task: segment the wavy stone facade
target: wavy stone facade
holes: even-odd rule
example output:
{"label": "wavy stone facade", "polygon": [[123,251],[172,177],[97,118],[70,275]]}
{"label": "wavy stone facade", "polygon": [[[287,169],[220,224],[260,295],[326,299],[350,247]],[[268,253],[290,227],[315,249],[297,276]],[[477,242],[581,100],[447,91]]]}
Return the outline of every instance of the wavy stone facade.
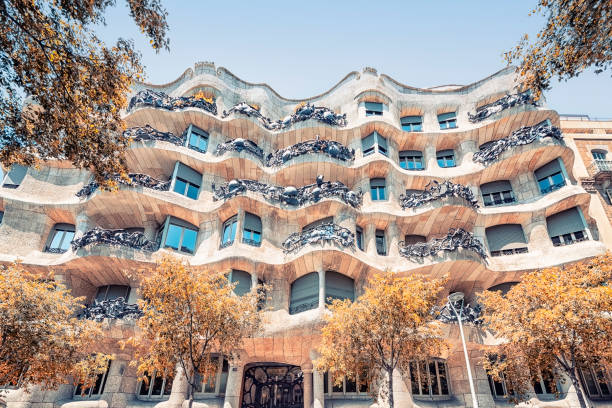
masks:
{"label": "wavy stone facade", "polygon": [[[247,340],[231,365],[219,358],[219,373],[214,384],[203,384],[194,406],[234,408],[258,407],[365,407],[373,404],[369,392],[345,380],[342,387],[333,387],[327,374],[312,369],[327,298],[357,298],[373,273],[449,275],[447,293],[465,292],[467,342],[478,401],[482,407],[504,406],[503,385],[491,382],[482,367],[482,347],[499,341],[480,327],[475,294],[488,289],[506,289],[530,269],[568,263],[601,254],[612,245],[612,226],[576,178],[576,147],[561,136],[558,114],[515,90],[514,70],[506,69],[472,85],[421,89],[406,86],[370,68],[350,73],[329,91],[303,101],[283,98],[265,84],[250,84],[209,63],[199,63],[169,85],[138,84],[124,117],[133,140],[127,155],[131,181],[124,181],[114,193],[100,191],[87,172],[56,161],[39,169],[12,168],[5,177],[0,193],[3,218],[0,227],[0,258],[4,263],[18,259],[34,270],[54,269],[56,279],[68,285],[76,296],[86,296],[88,307],[83,317],[103,320],[107,338],[102,347],[116,356],[99,386],[82,396],[70,384],[53,391],[9,390],[3,398],[9,407],[180,407],[186,399],[186,382],[180,377],[153,380],[150,387],[138,382],[127,353],[115,345],[133,331],[139,282],[130,280],[126,271],[151,266],[162,254],[174,253],[198,268],[227,272],[243,291],[262,281],[270,285],[266,329],[260,336]],[[440,312],[450,347],[448,354],[395,376],[396,402],[399,407],[472,405],[457,322],[445,307]],[[531,402],[536,406],[579,406],[572,388],[566,382],[559,397],[547,393],[545,384],[535,384]],[[601,385],[593,399],[609,397]]]}

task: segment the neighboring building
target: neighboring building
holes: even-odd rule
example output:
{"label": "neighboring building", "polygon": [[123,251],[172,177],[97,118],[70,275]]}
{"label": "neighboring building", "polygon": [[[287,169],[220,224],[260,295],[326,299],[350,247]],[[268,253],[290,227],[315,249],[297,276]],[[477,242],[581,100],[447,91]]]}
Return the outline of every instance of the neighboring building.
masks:
{"label": "neighboring building", "polygon": [[[125,117],[133,141],[126,157],[133,182],[114,193],[99,191],[88,173],[57,161],[38,169],[13,167],[4,178],[0,191],[3,219],[0,228],[0,259],[5,262],[17,259],[38,270],[49,269],[78,296],[87,296],[89,315],[105,316],[106,350],[117,355],[95,387],[86,391],[67,385],[54,392],[13,390],[6,395],[7,407],[106,407],[181,406],[187,393],[183,379],[153,378],[149,385],[138,382],[128,353],[117,348],[114,341],[130,336],[135,322],[122,318],[138,298],[138,282],[129,280],[127,271],[151,266],[161,254],[174,253],[196,266],[227,272],[239,296],[263,281],[270,287],[265,335],[247,340],[238,360],[230,363],[220,355],[218,377],[197,390],[195,406],[236,408],[365,407],[373,404],[367,390],[346,379],[339,388],[328,375],[312,369],[327,298],[358,298],[370,275],[379,272],[449,276],[448,293],[462,291],[472,303],[477,293],[489,289],[506,290],[528,270],[573,262],[604,253],[612,244],[609,197],[603,197],[610,181],[582,167],[575,152],[608,151],[612,145],[605,133],[578,135],[573,121],[561,121],[567,141],[562,138],[558,113],[532,102],[530,94],[516,94],[513,69],[505,69],[472,85],[419,89],[406,86],[370,68],[351,73],[329,91],[304,101],[282,98],[268,86],[248,83],[211,64],[201,62],[171,83],[159,86],[138,84]],[[471,399],[458,327],[447,312],[443,312],[450,351],[437,359],[414,363],[409,373],[397,374],[396,406],[470,406]],[[469,322],[478,316],[472,305],[467,307],[466,331],[477,396],[482,407],[505,406],[505,384],[491,381],[482,367],[482,345],[498,341]],[[575,407],[578,401],[568,382],[559,385],[563,393],[556,400],[546,382],[534,384],[533,405]],[[593,401],[610,400],[612,385],[608,373],[596,367],[583,369],[583,380]],[[590,176],[600,197],[595,199],[578,181]]]}

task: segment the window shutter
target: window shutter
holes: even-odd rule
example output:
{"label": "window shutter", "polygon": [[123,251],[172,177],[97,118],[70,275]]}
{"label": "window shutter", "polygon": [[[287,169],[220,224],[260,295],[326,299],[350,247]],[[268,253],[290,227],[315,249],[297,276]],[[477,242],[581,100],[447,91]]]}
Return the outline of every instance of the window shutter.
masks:
{"label": "window shutter", "polygon": [[422,117],[420,116],[405,116],[400,119],[401,124],[403,125],[414,124],[418,124],[422,123]]}
{"label": "window shutter", "polygon": [[179,162],[177,173],[177,177],[179,177],[189,182],[198,186],[201,186],[202,180],[202,174],[187,166]]}
{"label": "window shutter", "polygon": [[355,290],[354,289],[354,281],[349,277],[333,271],[327,271],[325,274],[325,294],[326,300],[330,297],[334,299],[347,299],[354,301]]}
{"label": "window shutter", "polygon": [[438,116],[438,122],[443,121],[451,119],[456,118],[456,112],[450,112],[446,113],[440,114]]}
{"label": "window shutter", "polygon": [[536,177],[538,180],[549,176],[560,171],[561,171],[561,165],[560,167],[559,159],[557,158],[537,169],[534,173]]}
{"label": "window shutter", "polygon": [[546,219],[549,236],[552,237],[570,233],[585,230],[586,227],[583,221],[582,216],[578,207],[574,207],[572,208],[550,216]]}
{"label": "window shutter", "polygon": [[400,157],[409,157],[407,156],[416,157],[421,157],[422,159],[422,153],[421,151],[411,150],[407,150],[405,151],[401,151],[399,154]]}
{"label": "window shutter", "polygon": [[370,186],[373,187],[385,187],[385,178],[372,178],[374,179],[370,179]]}
{"label": "window shutter", "polygon": [[525,247],[527,243],[521,225],[517,224],[505,224],[486,228],[486,235],[490,251],[496,251],[516,248]]}
{"label": "window shutter", "polygon": [[364,151],[373,147],[375,140],[375,133],[376,132],[372,133],[366,137],[362,139],[362,147],[363,151]]}
{"label": "window shutter", "polygon": [[260,217],[257,216],[253,214],[246,212],[245,215],[244,228],[247,229],[259,232],[261,233],[262,229],[262,225]]}
{"label": "window shutter", "polygon": [[377,137],[377,141],[378,145],[384,149],[386,151],[388,151],[387,139],[379,134],[377,133],[376,132]]}
{"label": "window shutter", "polygon": [[4,180],[3,185],[10,185],[19,186],[23,180],[27,172],[27,167],[17,164],[13,164],[10,169]]}
{"label": "window shutter", "polygon": [[297,308],[304,310],[308,310],[315,307],[309,307],[302,309],[299,306],[306,307],[306,305],[318,304],[319,292],[319,277],[317,272],[313,272],[299,278],[292,283],[291,290],[290,309],[293,310]]}
{"label": "window shutter", "polygon": [[372,102],[365,102],[365,109],[369,111],[383,112],[383,105],[382,103]]}
{"label": "window shutter", "polygon": [[498,180],[500,181],[495,181],[481,185],[480,188],[482,194],[498,193],[498,192],[511,190],[512,192],[512,187],[510,182],[506,180]]}
{"label": "window shutter", "polygon": [[251,283],[252,283],[250,274],[244,271],[240,270],[232,270],[231,277],[231,283],[237,283],[234,289],[234,293],[239,296],[242,296],[248,293],[251,289]]}
{"label": "window shutter", "polygon": [[442,150],[437,152],[437,158],[442,158],[440,157],[452,155],[454,156],[454,150],[450,149],[446,149],[448,150]]}

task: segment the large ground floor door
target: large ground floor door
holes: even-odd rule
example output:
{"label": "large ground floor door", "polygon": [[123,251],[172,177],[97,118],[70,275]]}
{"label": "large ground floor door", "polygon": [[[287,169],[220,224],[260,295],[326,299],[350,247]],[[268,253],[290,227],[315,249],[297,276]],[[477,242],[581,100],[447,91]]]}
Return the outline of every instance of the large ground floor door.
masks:
{"label": "large ground floor door", "polygon": [[243,384],[241,408],[303,408],[303,374],[299,366],[271,363],[258,363],[256,364],[250,364],[245,367]]}

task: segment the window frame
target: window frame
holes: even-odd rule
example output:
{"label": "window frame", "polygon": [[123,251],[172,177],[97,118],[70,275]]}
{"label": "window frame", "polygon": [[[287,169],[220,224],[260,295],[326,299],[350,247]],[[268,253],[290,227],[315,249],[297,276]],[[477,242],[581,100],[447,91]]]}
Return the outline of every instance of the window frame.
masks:
{"label": "window frame", "polygon": [[363,229],[359,226],[357,224],[356,228],[355,237],[355,241],[357,248],[362,251],[366,250],[363,248],[365,248],[363,240]]}
{"label": "window frame", "polygon": [[[260,217],[255,214],[245,212],[242,235],[242,243],[256,247],[260,247],[262,243],[263,235],[263,226]],[[257,218],[261,227],[259,231],[247,227],[247,218],[249,215]],[[257,233],[258,235],[258,239],[259,240],[255,239]],[[248,232],[249,237],[246,236]]]}
{"label": "window frame", "polygon": [[[455,153],[454,149],[445,149],[447,150],[436,151],[436,162],[440,168],[450,168],[457,167],[457,162]],[[448,165],[449,157],[451,158],[450,161],[452,161],[452,165]],[[450,155],[449,154],[450,151]]]}
{"label": "window frame", "polygon": [[[186,132],[186,138],[185,145],[190,149],[202,153],[206,153],[210,142],[210,134],[206,131],[197,127],[191,123]],[[192,135],[195,135],[198,139],[198,144],[196,145],[191,143]],[[200,146],[201,140],[205,140],[206,147],[203,150]]]}
{"label": "window frame", "polygon": [[441,113],[437,115],[438,122],[441,130],[455,129],[458,128],[457,123],[457,110],[452,112],[447,112]]}
{"label": "window frame", "polygon": [[[422,171],[426,169],[423,162],[423,153],[419,151],[411,150],[406,150],[404,151],[400,151],[398,155],[399,157],[399,165],[403,170],[414,171]],[[409,163],[412,163],[414,165],[418,164],[419,166],[414,167],[410,169]],[[405,166],[401,165],[405,162]],[[418,158],[418,161],[414,160]]]}
{"label": "window frame", "polygon": [[593,160],[598,161],[606,161],[607,159],[607,153],[609,152],[599,149],[595,149],[591,151],[591,152]]}
{"label": "window frame", "polygon": [[[449,378],[449,372],[447,362],[442,359],[434,358],[427,360],[415,360],[410,362],[409,367],[410,392],[414,399],[429,400],[438,400],[449,399],[452,397],[451,382]],[[426,394],[423,393],[424,390],[423,383],[421,379],[421,372],[420,368],[421,364],[424,364],[427,371],[427,387],[430,391]],[[430,369],[431,363],[434,363],[436,384],[439,394],[433,394],[433,390],[434,388]],[[439,366],[443,364],[446,383],[446,394],[442,392],[442,384]],[[417,385],[419,392],[418,394],[414,393],[413,377],[418,383]],[[416,368],[416,375],[413,374],[413,367]]]}
{"label": "window frame", "polygon": [[[423,116],[421,115],[408,115],[400,118],[400,125],[403,131],[410,132],[422,132]],[[414,129],[414,127],[418,127],[418,129]]]}
{"label": "window frame", "polygon": [[104,392],[105,386],[111,366],[112,360],[109,360],[106,371],[102,374],[98,374],[97,377],[99,379],[101,375],[99,390],[98,394],[91,394],[96,387],[97,382],[98,384],[98,379],[97,379],[95,385],[86,389],[89,391],[86,393],[76,393],[82,387],[81,383],[75,385],[73,390],[72,395],[73,400],[93,400],[98,399],[102,396]]}
{"label": "window frame", "polygon": [[[370,181],[370,197],[371,201],[388,201],[386,190],[386,178],[371,178]],[[382,183],[382,185],[377,185],[372,183]]]}
{"label": "window frame", "polygon": [[[376,102],[364,101],[365,116],[367,117],[374,116],[383,116],[384,108],[384,103],[380,102]],[[368,104],[372,104],[371,108],[374,108],[373,104],[374,105],[380,105],[380,110],[376,109],[368,109]]]}
{"label": "window frame", "polygon": [[[376,249],[377,255],[382,256],[387,256],[388,254],[387,242],[386,237],[386,231],[377,229],[376,231],[375,229],[375,239]],[[382,252],[378,249],[380,249],[378,242],[379,238],[382,238],[382,247],[383,251]]]}
{"label": "window frame", "polygon": [[334,391],[334,384],[333,377],[328,371],[324,371],[323,376],[324,394],[327,398],[338,399],[349,397],[350,398],[358,398],[360,399],[366,397],[369,399],[371,398],[370,393],[370,383],[366,383],[366,390],[361,390],[359,380],[361,376],[358,375],[355,381],[355,387],[356,391],[346,391],[347,387],[347,378],[345,375],[342,382],[342,391]]}
{"label": "window frame", "polygon": [[[206,383],[203,380],[199,382],[200,386],[200,390],[194,389],[194,398],[203,398],[220,397],[224,397],[226,393],[227,389],[227,385],[229,376],[230,368],[228,359],[223,356],[219,355],[213,355],[212,357],[218,359],[218,364],[217,371],[215,375],[215,391],[211,392],[206,392],[206,386],[210,379],[210,377]],[[221,379],[222,379],[224,363],[227,363],[227,369],[224,387],[221,391]]]}
{"label": "window frame", "polygon": [[[139,384],[138,390],[136,394],[137,399],[146,401],[153,400],[163,400],[168,399],[171,393],[172,384],[174,380],[173,376],[169,376],[163,375],[162,377],[156,376],[157,372],[153,370],[153,375],[147,375],[149,379],[147,395],[142,395],[141,392],[144,385],[145,387],[145,380],[140,381]],[[153,390],[155,382],[158,378],[162,379],[161,393],[158,395],[152,395]],[[170,389],[166,395],[166,387],[168,383],[168,380],[170,380]]]}
{"label": "window frame", "polygon": [[[199,228],[181,219],[170,216],[168,216],[165,223],[164,223],[160,248],[168,248],[175,251],[185,254],[194,255],[197,250],[198,245],[197,244],[199,233]],[[189,230],[195,232],[195,239],[193,251],[183,250],[184,246],[183,246],[185,235],[185,230]],[[168,238],[171,227],[176,227],[181,229],[180,235],[178,243],[178,248],[175,248],[169,245],[168,244]]]}
{"label": "window frame", "polygon": [[[608,394],[604,395],[601,388],[601,382],[599,381],[598,372],[592,365],[588,367],[579,367],[579,372],[580,380],[582,383],[583,389],[587,395],[588,398],[594,401],[605,401],[612,400],[612,382],[609,380],[606,368],[604,367],[597,367],[602,373],[603,378],[608,389]],[[598,395],[592,395],[590,391],[586,381],[584,377],[584,370],[588,370],[593,380],[598,392]]]}
{"label": "window frame", "polygon": [[[541,194],[544,195],[550,193],[559,189],[563,187],[567,184],[563,171],[559,171],[545,177],[536,180]],[[559,183],[555,183],[553,177],[558,175],[562,175],[563,181]],[[549,183],[544,189],[540,183],[545,180]]]}
{"label": "window frame", "polygon": [[[238,220],[237,213],[223,222],[221,230],[221,239],[220,248],[225,248],[231,246],[234,242],[236,237]],[[227,241],[225,241],[225,232],[227,228],[233,226],[234,228],[233,235],[231,231],[230,232],[231,238]]]}
{"label": "window frame", "polygon": [[561,235],[550,237],[554,247],[571,245],[577,243],[589,240],[588,233],[587,235],[586,230],[575,231]]}
{"label": "window frame", "polygon": [[[362,151],[363,157],[368,156],[377,152],[381,154],[386,157],[389,157],[388,139],[376,131],[372,132],[365,137],[361,139],[362,147]],[[369,136],[373,138],[372,146],[366,149],[364,147],[364,142]],[[380,139],[384,141],[383,143],[380,143]]]}
{"label": "window frame", "polygon": [[[63,223],[58,223],[53,226],[48,237],[47,244],[45,245],[44,252],[52,253],[61,254],[68,252],[71,248],[71,243],[74,239],[76,231],[75,225],[71,224]],[[60,239],[59,244],[56,248],[52,246],[58,232],[62,231],[62,235]],[[66,237],[68,233],[73,233],[68,243],[68,247],[64,249],[62,247],[65,242]]]}

